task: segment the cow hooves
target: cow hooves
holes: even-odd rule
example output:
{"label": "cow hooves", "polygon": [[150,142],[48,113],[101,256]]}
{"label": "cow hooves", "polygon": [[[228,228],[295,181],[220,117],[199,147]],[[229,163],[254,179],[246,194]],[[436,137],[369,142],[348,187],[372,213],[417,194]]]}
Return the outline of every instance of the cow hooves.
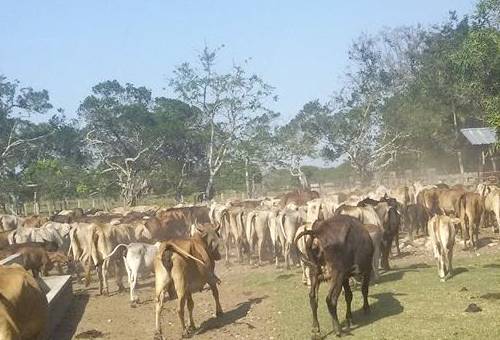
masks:
{"label": "cow hooves", "polygon": [[192,331],[188,328],[187,328],[183,331],[182,336],[182,338],[188,338],[192,337],[193,333],[193,331]]}
{"label": "cow hooves", "polygon": [[158,332],[155,332],[153,339],[156,340],[163,340],[163,337],[160,332],[156,331]]}
{"label": "cow hooves", "polygon": [[311,335],[311,340],[318,340],[322,339],[322,337],[319,331],[319,330],[317,331],[313,331]]}
{"label": "cow hooves", "polygon": [[223,317],[224,314],[222,310],[218,311],[216,311],[216,317],[219,318]]}

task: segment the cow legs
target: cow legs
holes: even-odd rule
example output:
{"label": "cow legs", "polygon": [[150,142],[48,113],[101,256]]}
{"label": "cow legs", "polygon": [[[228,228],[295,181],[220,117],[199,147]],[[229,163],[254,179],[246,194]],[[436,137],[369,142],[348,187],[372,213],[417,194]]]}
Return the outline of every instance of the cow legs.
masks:
{"label": "cow legs", "polygon": [[348,278],[344,279],[343,284],[343,285],[346,303],[346,324],[347,330],[349,330],[351,326],[352,321],[351,304],[353,296],[349,283],[349,279]]}
{"label": "cow legs", "polygon": [[264,240],[263,238],[259,238],[257,243],[258,249],[257,248],[258,254],[258,266],[261,266],[262,264],[262,252],[263,248]]}
{"label": "cow legs", "polygon": [[398,257],[402,254],[400,253],[399,240],[399,231],[396,231],[396,233],[394,237],[395,239],[396,252]]}
{"label": "cow legs", "polygon": [[237,253],[237,257],[238,263],[242,263],[242,242],[241,238],[238,237],[236,241]]}
{"label": "cow legs", "polygon": [[164,297],[165,291],[170,282],[170,278],[166,269],[163,265],[159,259],[155,259],[155,294],[156,298],[155,305],[155,317],[156,333],[161,339],[161,312],[163,304]]}
{"label": "cow legs", "polygon": [[223,315],[223,311],[221,306],[219,298],[219,294],[218,289],[216,283],[209,283],[210,288],[212,292],[213,297],[216,305],[216,315],[217,317],[221,317]]}
{"label": "cow legs", "polygon": [[376,282],[379,280],[380,276],[379,272],[380,252],[380,245],[374,247],[373,259],[372,260],[373,277],[375,282]]}
{"label": "cow legs", "polygon": [[178,296],[178,301],[177,312],[180,323],[183,330],[182,336],[185,337],[189,336],[189,332],[185,325],[184,312],[184,310],[187,298],[185,293],[184,292]]}
{"label": "cow legs", "polygon": [[326,303],[330,314],[332,318],[333,331],[337,336],[341,336],[341,327],[339,323],[337,312],[337,306],[338,298],[341,292],[343,284],[344,278],[343,280],[343,275],[339,274],[335,269],[332,272],[332,279],[330,289],[326,299]]}
{"label": "cow legs", "polygon": [[224,243],[225,249],[225,263],[227,266],[230,262],[229,260],[230,244],[230,238],[228,237]]}
{"label": "cow legs", "polygon": [[107,290],[107,281],[105,285],[105,277],[103,273],[104,271],[103,266],[104,268],[103,264],[99,264],[97,265],[96,266],[96,270],[98,278],[99,284],[99,295],[102,295],[105,287],[106,287]]}
{"label": "cow legs", "polygon": [[302,275],[302,283],[305,285],[310,285],[310,283],[307,276],[306,269],[307,268],[308,268],[302,260],[301,259]]}
{"label": "cow legs", "polygon": [[194,302],[192,298],[192,294],[188,294],[187,297],[187,304],[189,319],[189,325],[187,330],[189,334],[192,334],[195,330],[196,329],[195,324],[193,318],[193,316]]}
{"label": "cow legs", "polygon": [[128,264],[130,263],[125,262],[125,267],[127,271],[129,279],[130,297],[130,301],[133,302],[138,301],[138,297],[135,294],[135,288],[137,283],[137,279],[139,270],[140,262],[138,261],[132,261],[132,263]]}
{"label": "cow legs", "polygon": [[370,311],[370,309],[368,301],[368,296],[370,279],[370,275],[369,273],[365,273],[362,280],[362,285],[361,289],[363,298],[363,309],[365,314],[368,314]]}
{"label": "cow legs", "polygon": [[284,252],[285,261],[285,265],[287,270],[290,270],[290,256],[291,244],[287,241],[285,241]]}
{"label": "cow legs", "polygon": [[448,254],[448,275],[450,278],[453,274],[452,257],[453,259],[453,248],[450,248]]}
{"label": "cow legs", "polygon": [[318,277],[318,271],[315,267],[311,276],[311,284],[309,294],[309,300],[312,313],[313,322],[312,323],[312,339],[320,338],[320,328],[318,319],[317,315],[318,303],[318,297],[319,285],[320,283]]}
{"label": "cow legs", "polygon": [[392,242],[392,238],[388,237],[390,238],[385,239],[381,244],[382,250],[382,255],[381,264],[383,269],[386,270],[390,270],[389,261],[389,255],[391,251]]}
{"label": "cow legs", "polygon": [[123,281],[122,283],[123,271],[123,264],[120,262],[116,261],[114,262],[115,270],[115,278],[118,288],[118,292],[122,292],[124,290]]}

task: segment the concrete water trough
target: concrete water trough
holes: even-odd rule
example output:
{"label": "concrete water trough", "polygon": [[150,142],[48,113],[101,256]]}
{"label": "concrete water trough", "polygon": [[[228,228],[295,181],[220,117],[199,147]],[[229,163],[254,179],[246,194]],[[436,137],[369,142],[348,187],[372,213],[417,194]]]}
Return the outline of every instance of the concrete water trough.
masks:
{"label": "concrete water trough", "polygon": [[[49,324],[47,328],[48,339],[52,333],[63,318],[67,310],[70,306],[73,298],[71,275],[60,275],[58,276],[49,276],[40,278],[38,282],[41,288],[46,294],[49,307]],[[20,254],[14,254],[0,261],[0,265],[7,265],[16,263],[21,265],[22,258]]]}

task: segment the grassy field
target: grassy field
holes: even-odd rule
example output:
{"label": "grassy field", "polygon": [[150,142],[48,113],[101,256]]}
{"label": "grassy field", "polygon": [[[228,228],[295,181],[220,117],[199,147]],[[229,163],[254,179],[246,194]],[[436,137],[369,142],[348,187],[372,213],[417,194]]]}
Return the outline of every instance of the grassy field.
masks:
{"label": "grassy field", "polygon": [[[369,295],[371,314],[367,316],[361,312],[362,300],[360,290],[354,291],[353,308],[354,325],[347,338],[393,339],[500,339],[500,255],[497,253],[484,256],[471,256],[455,260],[455,277],[444,283],[440,282],[434,263],[430,261],[420,262],[413,260],[407,261],[401,260],[395,262],[395,270],[383,274],[380,283],[371,287]],[[285,339],[306,339],[310,337],[311,315],[308,300],[308,289],[300,284],[300,270],[294,270],[290,272],[254,271],[241,277],[246,289],[252,290],[272,299],[272,303],[277,323],[276,336]],[[326,338],[336,338],[332,333],[331,320],[325,304],[326,284],[323,284],[320,292],[319,317],[322,335]],[[345,300],[341,294],[338,307],[339,319],[343,322],[345,315]],[[475,313],[468,313],[464,310],[472,303],[477,304],[483,311]]]}

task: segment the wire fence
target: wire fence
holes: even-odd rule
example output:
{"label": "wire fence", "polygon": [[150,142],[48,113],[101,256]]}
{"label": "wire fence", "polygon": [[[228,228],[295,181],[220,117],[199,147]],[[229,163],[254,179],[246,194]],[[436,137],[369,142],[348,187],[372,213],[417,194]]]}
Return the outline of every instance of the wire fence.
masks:
{"label": "wire fence", "polygon": [[[125,207],[124,201],[117,197],[91,197],[87,198],[52,200],[44,200],[25,202],[16,206],[12,204],[6,204],[4,209],[8,213],[27,216],[32,215],[51,215],[63,210],[68,210],[79,208],[86,210],[94,209],[108,211],[117,207]],[[383,185],[390,188],[409,184],[416,180],[420,180],[426,183],[444,182],[451,185],[460,183],[461,184],[473,185],[484,181],[494,184],[500,183],[500,172],[453,174],[439,174],[433,169],[428,169],[423,173],[415,173],[409,172],[398,176],[396,173],[389,173],[375,179],[373,185]],[[360,184],[352,177],[337,182],[313,183],[310,188],[324,194],[348,189]],[[147,195],[138,199],[137,205],[142,205],[164,207],[171,207],[178,203],[170,193],[162,195]],[[234,190],[225,190],[214,197],[215,201],[222,202],[235,199],[242,200],[248,198],[245,192]],[[253,196],[257,197],[261,196],[276,197],[280,193],[292,190],[289,186],[281,188],[266,188],[261,185]],[[181,203],[199,203],[200,192],[181,199]]]}

